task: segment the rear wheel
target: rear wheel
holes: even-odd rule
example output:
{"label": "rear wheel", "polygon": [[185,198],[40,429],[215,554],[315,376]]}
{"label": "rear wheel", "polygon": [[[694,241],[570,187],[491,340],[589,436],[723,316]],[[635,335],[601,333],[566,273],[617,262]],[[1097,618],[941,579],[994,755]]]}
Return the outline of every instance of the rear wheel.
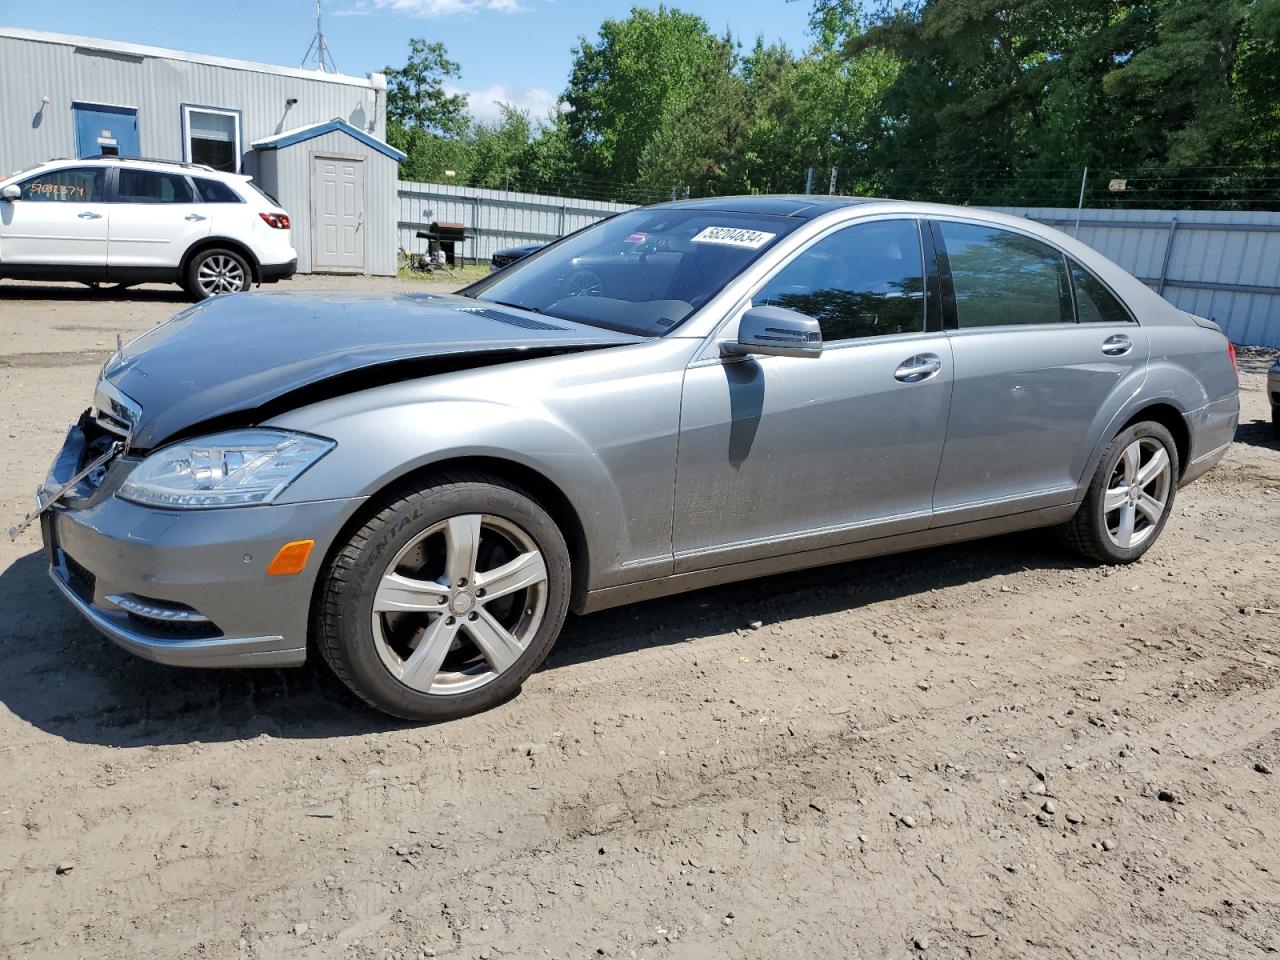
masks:
{"label": "rear wheel", "polygon": [[447,720],[488,709],[513,695],[551,649],[566,616],[570,589],[570,561],[562,534],[541,506],[521,491],[492,477],[445,477],[387,502],[333,558],[320,592],[316,618],[318,648],[335,672],[356,694],[380,710],[411,720]]}
{"label": "rear wheel", "polygon": [[221,248],[212,248],[198,253],[192,257],[187,267],[184,279],[184,286],[190,296],[197,301],[221,295],[240,292],[247,290],[252,281],[251,270],[244,257],[232,250]]}
{"label": "rear wheel", "polygon": [[1078,513],[1061,528],[1064,541],[1091,559],[1104,563],[1117,564],[1133,562],[1143,555],[1159,536],[1168,518],[1175,497],[1179,467],[1177,447],[1167,429],[1156,422],[1141,422],[1128,427],[1113,440],[1099,465]]}

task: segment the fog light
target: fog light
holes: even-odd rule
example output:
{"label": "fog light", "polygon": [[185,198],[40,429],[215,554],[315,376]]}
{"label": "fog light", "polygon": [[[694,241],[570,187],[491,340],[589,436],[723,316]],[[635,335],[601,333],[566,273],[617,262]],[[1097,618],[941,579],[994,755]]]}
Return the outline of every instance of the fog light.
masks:
{"label": "fog light", "polygon": [[292,575],[299,573],[303,570],[315,541],[309,539],[286,543],[279,550],[267,568],[266,573],[271,576]]}

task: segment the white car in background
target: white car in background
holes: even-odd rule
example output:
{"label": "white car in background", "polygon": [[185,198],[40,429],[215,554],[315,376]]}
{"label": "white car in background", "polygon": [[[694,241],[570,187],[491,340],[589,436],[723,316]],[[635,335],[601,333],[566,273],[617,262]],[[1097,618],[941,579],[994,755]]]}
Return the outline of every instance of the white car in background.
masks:
{"label": "white car in background", "polygon": [[0,181],[0,278],[133,284],[146,282],[179,283],[197,300],[248,289],[251,284],[277,281],[294,275],[297,262],[287,211],[246,176],[217,171],[204,165],[113,157],[49,161]]}

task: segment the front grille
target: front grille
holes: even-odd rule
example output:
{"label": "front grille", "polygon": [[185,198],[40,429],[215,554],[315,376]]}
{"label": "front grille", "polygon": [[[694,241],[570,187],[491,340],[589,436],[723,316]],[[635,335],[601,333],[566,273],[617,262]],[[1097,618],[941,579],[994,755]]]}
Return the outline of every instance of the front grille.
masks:
{"label": "front grille", "polygon": [[92,602],[96,583],[95,575],[76,561],[64,551],[62,551],[63,566],[66,572],[68,585],[84,602]]}

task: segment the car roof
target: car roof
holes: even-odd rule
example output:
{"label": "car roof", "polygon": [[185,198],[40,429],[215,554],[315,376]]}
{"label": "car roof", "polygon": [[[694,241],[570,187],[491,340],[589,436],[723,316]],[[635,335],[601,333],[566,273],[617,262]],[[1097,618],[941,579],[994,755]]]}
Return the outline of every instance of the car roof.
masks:
{"label": "car roof", "polygon": [[838,208],[881,201],[871,198],[818,195],[752,195],[713,197],[675,201],[656,205],[662,208],[700,210],[722,212],[792,217],[802,219],[812,219]]}
{"label": "car roof", "polygon": [[71,166],[109,167],[116,166],[167,172],[181,171],[194,175],[218,178],[229,178],[237,180],[249,180],[248,176],[220,171],[206,165],[154,158],[141,158],[118,156],[95,156],[82,158],[56,158],[40,162],[28,168],[5,175],[1,179],[9,179],[31,174],[43,169]]}

